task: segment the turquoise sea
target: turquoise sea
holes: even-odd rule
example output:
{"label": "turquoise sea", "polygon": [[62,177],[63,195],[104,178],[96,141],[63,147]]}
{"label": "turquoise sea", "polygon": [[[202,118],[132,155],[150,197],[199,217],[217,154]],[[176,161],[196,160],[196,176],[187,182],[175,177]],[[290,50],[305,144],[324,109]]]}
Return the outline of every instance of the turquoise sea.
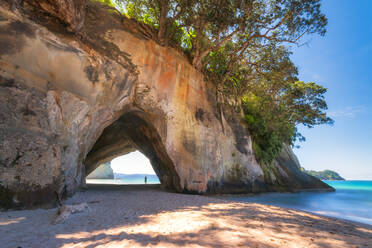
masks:
{"label": "turquoise sea", "polygon": [[278,206],[290,208],[307,211],[322,215],[345,219],[372,225],[372,181],[365,181],[350,180],[346,181],[323,181],[336,189],[336,192],[311,192],[289,193],[267,193],[250,196],[233,196],[227,198],[239,201],[260,203]]}
{"label": "turquoise sea", "polygon": [[156,175],[142,174],[115,174],[115,179],[88,179],[86,180],[88,184],[139,184],[144,184],[144,179],[146,175],[147,178],[147,184],[160,184],[160,182],[157,176]]}

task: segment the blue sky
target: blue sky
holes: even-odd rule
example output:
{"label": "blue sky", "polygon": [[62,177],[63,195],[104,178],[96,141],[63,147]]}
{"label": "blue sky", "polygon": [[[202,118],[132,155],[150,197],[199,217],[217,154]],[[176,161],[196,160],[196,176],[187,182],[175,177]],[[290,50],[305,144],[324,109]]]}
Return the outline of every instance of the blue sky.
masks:
{"label": "blue sky", "polygon": [[300,132],[307,138],[306,142],[298,143],[302,148],[294,150],[304,168],[316,170],[331,169],[338,172],[347,179],[372,179],[372,0],[328,0],[322,2],[322,9],[329,21],[325,37],[313,36],[306,38],[311,42],[306,46],[294,47],[292,59],[299,68],[300,80],[317,82],[329,89],[326,95],[329,109],[328,113],[335,121],[334,126],[321,126],[310,129],[300,127]]}
{"label": "blue sky", "polygon": [[[320,126],[311,129],[300,127],[300,132],[307,138],[306,142],[299,143],[301,149],[294,149],[302,165],[305,169],[319,170],[330,169],[338,172],[347,179],[372,179],[372,0],[327,0],[322,2],[322,9],[329,21],[325,37],[315,36],[308,37],[304,39],[309,42],[307,46],[294,47],[292,59],[299,68],[300,79],[304,81],[312,81],[329,88],[326,97],[329,108],[328,114],[335,120],[334,126]],[[141,153],[136,152],[113,161],[114,170],[123,173],[143,173],[150,174],[154,173],[148,160]],[[119,166],[124,164],[134,164],[137,166]]]}

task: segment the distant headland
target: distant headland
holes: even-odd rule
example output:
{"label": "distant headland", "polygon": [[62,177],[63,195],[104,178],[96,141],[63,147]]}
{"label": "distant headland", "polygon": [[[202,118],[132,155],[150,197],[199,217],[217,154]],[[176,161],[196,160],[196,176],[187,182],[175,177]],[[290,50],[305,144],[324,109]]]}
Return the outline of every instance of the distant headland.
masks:
{"label": "distant headland", "polygon": [[301,170],[306,173],[318,178],[318,179],[323,180],[345,180],[344,178],[340,176],[337,172],[330,170],[317,171],[311,170],[306,170],[305,168],[301,167]]}

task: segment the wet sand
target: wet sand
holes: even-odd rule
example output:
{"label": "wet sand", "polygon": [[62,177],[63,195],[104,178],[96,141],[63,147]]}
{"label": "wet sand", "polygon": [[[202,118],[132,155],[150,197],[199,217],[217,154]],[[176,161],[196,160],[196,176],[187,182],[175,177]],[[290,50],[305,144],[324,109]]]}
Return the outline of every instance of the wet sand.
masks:
{"label": "wet sand", "polygon": [[90,210],[71,215],[63,224],[51,224],[58,209],[10,211],[0,212],[0,247],[6,248],[51,247],[269,247],[361,247],[372,247],[372,227],[311,214],[306,212],[260,204],[236,202],[204,196],[171,193],[162,191],[157,185],[135,186],[122,185],[102,186],[90,185],[86,191],[79,192],[65,202],[67,204],[88,203]]}

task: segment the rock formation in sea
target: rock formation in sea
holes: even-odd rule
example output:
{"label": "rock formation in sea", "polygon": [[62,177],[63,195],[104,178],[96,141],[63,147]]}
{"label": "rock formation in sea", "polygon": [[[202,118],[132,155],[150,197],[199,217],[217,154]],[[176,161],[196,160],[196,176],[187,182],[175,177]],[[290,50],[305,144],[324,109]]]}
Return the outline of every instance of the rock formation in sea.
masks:
{"label": "rock formation in sea", "polygon": [[100,165],[85,178],[90,179],[114,179],[114,173],[112,168],[111,167],[111,162],[107,162]]}
{"label": "rock formation in sea", "polygon": [[298,162],[290,147],[285,147],[279,157],[270,165],[260,165],[256,160],[252,147],[251,137],[246,126],[242,121],[241,114],[231,107],[228,100],[217,100],[215,84],[204,80],[203,74],[194,69],[184,55],[175,49],[161,46],[146,36],[146,32],[136,23],[94,1],[76,0],[53,1],[45,0],[26,0],[14,6],[13,1],[4,1],[0,2],[0,201],[2,207],[12,207],[53,206],[60,197],[70,196],[84,184],[86,176],[100,165],[120,155],[138,150],[148,157],[163,187],[179,192],[200,193],[235,193],[309,189],[330,187],[315,178],[301,172]]}

